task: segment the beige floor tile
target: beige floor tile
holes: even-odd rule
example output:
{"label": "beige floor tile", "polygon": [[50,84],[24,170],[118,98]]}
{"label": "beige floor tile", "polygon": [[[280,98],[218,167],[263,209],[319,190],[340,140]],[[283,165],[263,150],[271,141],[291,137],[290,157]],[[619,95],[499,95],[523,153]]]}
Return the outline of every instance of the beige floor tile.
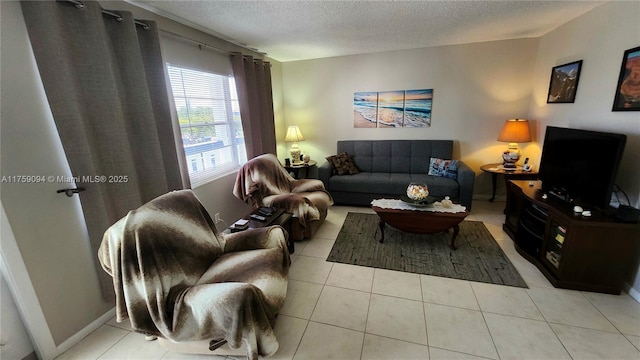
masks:
{"label": "beige floor tile", "polygon": [[640,349],[640,336],[626,335],[625,336],[639,351]]}
{"label": "beige floor tile", "polygon": [[582,293],[575,291],[559,289],[529,288],[527,292],[544,316],[548,322],[613,332],[618,331]]}
{"label": "beige floor tile", "polygon": [[57,358],[57,360],[70,360],[75,359],[79,360],[96,359],[107,351],[119,341],[131,332],[108,325],[102,325],[101,327],[94,331],[77,344],[72,347],[67,351]]}
{"label": "beige floor tile", "polygon": [[497,224],[485,223],[485,226],[496,241],[500,241],[506,239],[510,239],[506,233],[505,234],[502,228],[502,224]]}
{"label": "beige floor tile", "polygon": [[482,311],[515,316],[538,320],[544,320],[544,318],[529,296],[524,288],[520,288],[507,286],[502,286],[483,283],[472,282],[471,284]]}
{"label": "beige floor tile", "polygon": [[362,291],[371,292],[374,273],[374,268],[352,265],[348,264],[334,263],[325,285],[328,285],[345,288]]}
{"label": "beige floor tile", "polygon": [[333,264],[325,261],[325,259],[300,255],[299,255],[295,262],[291,265],[289,273],[289,279],[292,280],[306,281],[321,284],[325,283],[329,273]]}
{"label": "beige floor tile", "polygon": [[320,239],[324,239],[335,240],[340,231],[341,228],[344,222],[344,218],[340,217],[335,218],[328,216],[323,223],[317,230],[313,237],[313,240]]}
{"label": "beige floor tile", "polygon": [[555,288],[544,275],[540,271],[537,267],[522,257],[518,254],[512,255],[507,254],[510,260],[528,286],[532,287]]}
{"label": "beige floor tile", "polygon": [[622,335],[596,330],[575,327],[555,324],[551,324],[551,326],[573,359],[614,359],[618,360],[625,359],[640,359],[640,352]]}
{"label": "beige floor tile", "polygon": [[586,292],[582,292],[604,315],[622,334],[629,335],[640,336],[640,304],[624,292],[620,295],[615,295]]}
{"label": "beige floor tile", "polygon": [[375,269],[372,292],[377,294],[393,296],[413,300],[422,301],[422,295],[420,279],[419,275],[411,273],[381,269]]}
{"label": "beige floor tile", "polygon": [[168,350],[161,359],[164,360],[225,360],[230,358],[226,356],[213,355],[209,354],[196,354],[180,353],[169,351]]}
{"label": "beige floor tile", "polygon": [[424,303],[427,322],[427,329],[429,340],[429,345],[440,348],[447,349],[483,357],[496,358],[497,353],[491,337],[481,312],[473,310],[452,307],[427,303]]}
{"label": "beige floor tile", "polygon": [[488,359],[485,357],[481,357],[454,351],[437,348],[429,346],[429,359],[432,360],[483,360]]}
{"label": "beige floor tile", "polygon": [[372,294],[370,303],[366,329],[367,333],[378,335],[411,342],[419,344],[427,345],[427,337],[422,302],[374,294]]}
{"label": "beige floor tile", "polygon": [[144,336],[145,335],[133,332],[130,333],[113,346],[101,356],[97,358],[100,360],[118,360],[133,359],[137,360],[150,359],[161,359],[167,351],[167,349],[161,346],[158,341],[148,341],[144,340]]}
{"label": "beige floor tile", "polygon": [[315,237],[304,247],[304,249],[298,254],[301,255],[326,259],[328,256],[334,244],[335,240],[331,240]]}
{"label": "beige floor tile", "polygon": [[291,255],[298,255],[303,251],[306,246],[311,240],[307,239],[306,240],[300,241],[295,241],[294,244],[294,254]]}
{"label": "beige floor tile", "polygon": [[116,321],[116,317],[114,317],[106,323],[108,325],[123,329],[123,330],[132,331],[133,331],[130,321],[128,319],[119,323]]}
{"label": "beige floor tile", "polygon": [[485,320],[488,326],[501,360],[512,359],[570,359],[569,355],[564,348],[549,325],[544,321],[532,320],[509,316],[488,313],[484,313]]}
{"label": "beige floor tile", "polygon": [[338,326],[354,330],[361,331],[365,330],[370,297],[370,293],[347,289],[329,286],[325,286],[323,289],[314,311],[311,317],[312,321]]}
{"label": "beige floor tile", "polygon": [[305,332],[299,347],[293,359],[303,360],[312,359],[359,359],[361,355],[364,333],[333,326],[312,322],[310,322]]}
{"label": "beige floor tile", "polygon": [[322,285],[301,281],[289,280],[287,295],[283,306],[280,311],[280,314],[296,317],[308,320],[311,316],[323,287]]}
{"label": "beige floor tile", "polygon": [[476,297],[469,281],[435,276],[420,275],[422,287],[423,301],[432,303],[452,306],[466,308],[476,310],[480,310]]}
{"label": "beige floor tile", "polygon": [[278,351],[273,356],[268,359],[272,360],[285,360],[292,359],[299,345],[305,330],[309,322],[308,321],[284,315],[279,315],[276,321],[275,328],[275,332],[279,345]]}
{"label": "beige floor tile", "polygon": [[421,360],[429,358],[427,346],[407,342],[369,334],[365,334],[361,360],[396,360],[401,359],[405,360],[414,359],[420,359]]}

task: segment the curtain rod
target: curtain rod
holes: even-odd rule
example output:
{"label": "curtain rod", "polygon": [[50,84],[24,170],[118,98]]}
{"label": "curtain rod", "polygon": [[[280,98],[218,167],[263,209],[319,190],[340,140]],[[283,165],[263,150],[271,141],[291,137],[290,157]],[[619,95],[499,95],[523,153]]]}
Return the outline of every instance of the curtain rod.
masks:
{"label": "curtain rod", "polygon": [[[160,31],[178,38],[198,44],[201,47],[209,48],[216,51],[227,54],[234,54],[234,52],[213,46],[200,41],[195,40],[173,32],[164,29],[160,29]],[[267,53],[261,52],[256,49],[250,48],[246,46],[227,40],[223,40],[250,51],[254,52],[263,56],[267,56]],[[102,9],[102,13],[114,17],[118,22],[123,21],[123,17],[116,13],[112,12],[108,10]],[[77,0],[62,0],[71,3],[79,9],[85,8],[84,2]],[[145,30],[149,29],[149,25],[139,20],[135,19],[134,18],[134,22],[138,25],[142,26]]]}
{"label": "curtain rod", "polygon": [[[203,47],[211,49],[215,51],[231,55],[236,53],[234,52],[210,45],[206,43],[189,38],[184,36],[164,29],[160,29],[161,32],[165,33],[183,40],[191,42],[198,44],[201,48]],[[119,22],[125,20],[122,16],[109,10],[101,9],[102,13],[113,17]],[[264,56],[268,54],[259,51],[256,49],[250,48],[227,40],[223,40],[233,44],[261,55]],[[62,0],[73,4],[77,9],[83,9],[85,6],[83,2],[78,0]],[[135,24],[142,26],[145,30],[149,29],[149,25],[139,20],[134,19]]]}
{"label": "curtain rod", "polygon": [[[123,21],[124,19],[122,16],[116,13],[109,11],[110,10],[101,9],[102,13],[113,17],[119,22]],[[82,1],[74,0],[63,0],[73,4],[76,8],[81,9],[85,7],[84,3]],[[147,30],[151,27],[149,25],[139,20],[135,19],[134,18],[134,23],[141,26],[143,29]]]}
{"label": "curtain rod", "polygon": [[[239,53],[224,49],[196,40],[192,39],[168,30],[160,29],[161,32],[175,37],[180,39],[186,41],[194,43],[198,45],[202,48],[208,48],[221,53],[232,55]],[[233,45],[241,46],[246,49],[264,56],[268,54],[259,51],[236,44]]]}

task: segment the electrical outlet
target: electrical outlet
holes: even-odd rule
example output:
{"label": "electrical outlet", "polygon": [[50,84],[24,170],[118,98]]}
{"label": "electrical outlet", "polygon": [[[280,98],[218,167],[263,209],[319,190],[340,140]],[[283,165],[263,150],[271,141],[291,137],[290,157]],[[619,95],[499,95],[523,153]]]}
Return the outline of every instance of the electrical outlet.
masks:
{"label": "electrical outlet", "polygon": [[215,223],[219,223],[221,220],[220,215],[219,213],[215,213],[214,217]]}

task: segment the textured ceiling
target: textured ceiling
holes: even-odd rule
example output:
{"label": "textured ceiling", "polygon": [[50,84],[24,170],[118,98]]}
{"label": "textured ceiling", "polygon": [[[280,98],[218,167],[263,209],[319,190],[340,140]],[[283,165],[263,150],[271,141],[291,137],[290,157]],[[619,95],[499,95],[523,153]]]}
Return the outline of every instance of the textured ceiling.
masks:
{"label": "textured ceiling", "polygon": [[540,36],[600,5],[603,1],[330,1],[129,1],[134,4],[230,41],[256,49],[281,62],[386,51]]}

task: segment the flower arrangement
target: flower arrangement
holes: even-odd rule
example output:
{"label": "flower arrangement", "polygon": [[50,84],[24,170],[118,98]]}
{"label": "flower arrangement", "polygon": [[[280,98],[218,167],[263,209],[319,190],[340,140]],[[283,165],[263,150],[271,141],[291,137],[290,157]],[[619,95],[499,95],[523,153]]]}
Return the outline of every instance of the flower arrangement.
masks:
{"label": "flower arrangement", "polygon": [[411,200],[418,201],[426,200],[429,194],[428,188],[426,184],[418,183],[412,183],[407,187],[406,194]]}

